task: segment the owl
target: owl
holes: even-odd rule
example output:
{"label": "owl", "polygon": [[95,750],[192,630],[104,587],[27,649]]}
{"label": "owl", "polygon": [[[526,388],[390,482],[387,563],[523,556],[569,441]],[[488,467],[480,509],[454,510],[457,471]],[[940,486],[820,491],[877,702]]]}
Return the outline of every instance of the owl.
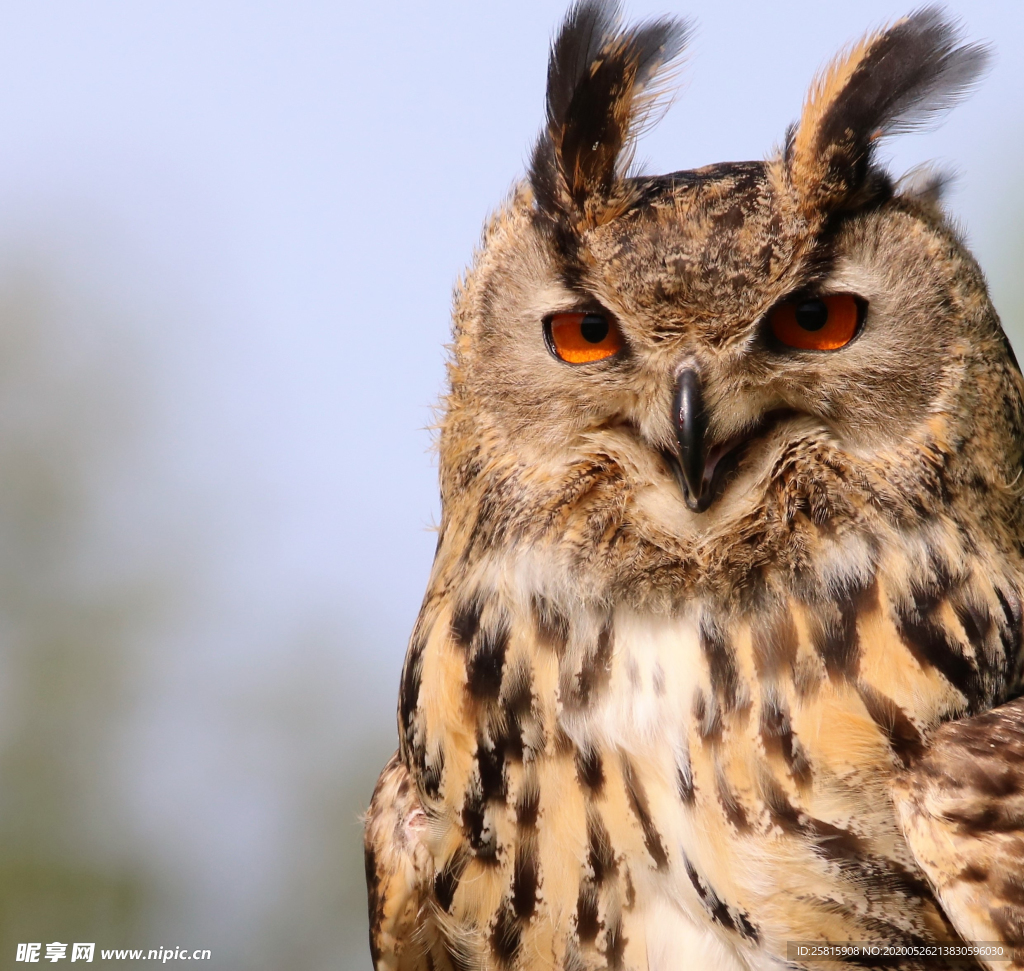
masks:
{"label": "owl", "polygon": [[439,444],[442,511],[435,562],[404,665],[398,710],[399,750],[381,774],[365,823],[372,956],[378,971],[763,969],[1024,967],[1024,710],[1022,664],[1024,382],[975,262],[942,212],[936,178],[892,179],[875,158],[879,140],[927,121],[967,92],[986,60],[935,7],[917,11],[847,48],[814,81],[798,119],[769,158],[646,177],[630,169],[635,136],[654,115],[688,31],[671,18],[628,27],[607,0],[581,0],[572,7],[550,50],[545,123],[523,180],[487,224],[479,251],[457,293]]}

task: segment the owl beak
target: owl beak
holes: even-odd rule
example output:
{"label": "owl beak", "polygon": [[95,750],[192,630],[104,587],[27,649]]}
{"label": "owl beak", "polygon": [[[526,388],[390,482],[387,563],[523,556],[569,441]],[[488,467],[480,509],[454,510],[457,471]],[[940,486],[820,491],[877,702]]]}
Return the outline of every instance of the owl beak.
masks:
{"label": "owl beak", "polygon": [[695,369],[686,366],[678,372],[673,403],[673,414],[678,446],[678,471],[681,477],[685,500],[690,509],[696,512],[702,512],[710,505],[713,494],[710,483],[705,482],[705,469],[706,459],[705,442],[708,425],[699,375]]}

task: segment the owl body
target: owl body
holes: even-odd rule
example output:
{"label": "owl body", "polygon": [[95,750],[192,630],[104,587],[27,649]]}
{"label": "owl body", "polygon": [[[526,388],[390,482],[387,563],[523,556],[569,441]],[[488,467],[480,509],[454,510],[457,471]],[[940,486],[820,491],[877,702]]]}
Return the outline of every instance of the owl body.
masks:
{"label": "owl body", "polygon": [[[609,4],[576,5],[551,52],[547,122],[525,181],[490,222],[474,266],[458,294],[440,451],[442,519],[435,565],[402,673],[398,753],[383,773],[366,823],[372,947],[377,968],[740,969],[828,966],[790,950],[795,942],[873,942],[904,950],[846,961],[857,966],[946,967],[955,961],[906,950],[985,926],[995,940],[1024,943],[1017,850],[1004,844],[1001,883],[980,894],[982,863],[949,872],[946,826],[968,845],[992,811],[949,815],[931,738],[949,724],[967,724],[1020,693],[1024,522],[1019,503],[1024,417],[1021,379],[976,265],[942,215],[932,186],[898,189],[871,160],[874,141],[918,111],[936,108],[971,78],[982,58],[931,10],[865,39],[824,73],[778,156],[652,178],[624,174],[630,133],[649,105],[657,72],[679,51],[686,32],[669,21],[623,30]],[[992,802],[1001,790],[987,777],[973,782]]]}

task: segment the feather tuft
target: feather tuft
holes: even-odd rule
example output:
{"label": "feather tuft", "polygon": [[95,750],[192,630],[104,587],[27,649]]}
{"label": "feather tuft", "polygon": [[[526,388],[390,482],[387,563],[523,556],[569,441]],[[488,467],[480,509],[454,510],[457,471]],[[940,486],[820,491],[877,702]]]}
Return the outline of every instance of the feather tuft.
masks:
{"label": "feather tuft", "polygon": [[529,175],[539,212],[575,227],[603,221],[615,207],[611,200],[631,161],[636,138],[650,120],[671,78],[670,65],[680,55],[691,30],[685,21],[665,18],[622,29],[618,4],[609,0],[579,0],[570,10],[552,46],[548,68],[546,126],[534,148]]}

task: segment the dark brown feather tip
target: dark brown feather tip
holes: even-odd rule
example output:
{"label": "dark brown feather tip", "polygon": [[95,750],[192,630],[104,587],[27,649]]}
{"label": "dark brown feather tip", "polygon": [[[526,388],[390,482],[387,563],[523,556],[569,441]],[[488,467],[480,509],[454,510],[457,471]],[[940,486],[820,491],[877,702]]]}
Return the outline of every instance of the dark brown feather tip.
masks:
{"label": "dark brown feather tip", "polygon": [[690,31],[686,22],[674,19],[661,19],[622,29],[618,4],[609,0],[582,0],[572,6],[552,46],[548,67],[546,125],[534,149],[528,174],[540,212],[574,224],[594,214],[596,204],[607,198],[629,164],[633,142],[655,104],[669,64],[681,53]]}
{"label": "dark brown feather tip", "polygon": [[820,135],[822,142],[838,142],[850,130],[868,139],[879,134],[896,134],[914,129],[954,106],[968,94],[983,72],[989,59],[989,50],[983,45],[959,45],[963,30],[957,22],[945,19],[939,7],[929,7],[914,13],[882,34],[850,77],[842,95],[823,119]]}
{"label": "dark brown feather tip", "polygon": [[808,99],[800,123],[787,140],[786,155],[792,179],[799,192],[825,206],[846,203],[871,181],[884,181],[883,174],[872,169],[875,147],[881,137],[913,130],[932,121],[963,99],[981,76],[989,60],[989,50],[983,45],[962,43],[962,27],[936,7],[926,7],[867,38],[835,60],[817,81]]}

